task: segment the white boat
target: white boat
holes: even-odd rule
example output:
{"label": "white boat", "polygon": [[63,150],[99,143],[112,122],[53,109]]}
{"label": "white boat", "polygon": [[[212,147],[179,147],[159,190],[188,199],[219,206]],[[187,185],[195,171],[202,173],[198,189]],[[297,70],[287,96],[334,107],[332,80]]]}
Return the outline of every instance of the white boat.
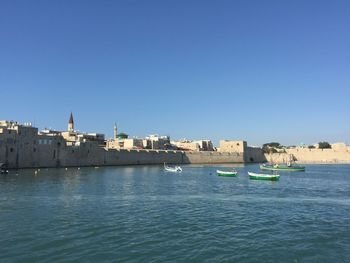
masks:
{"label": "white boat", "polygon": [[219,176],[223,176],[232,177],[237,176],[238,172],[237,171],[233,169],[234,170],[229,171],[225,171],[219,170],[216,171],[218,175]]}
{"label": "white boat", "polygon": [[257,180],[268,180],[277,181],[279,179],[280,175],[276,174],[261,174],[250,172],[248,172],[248,176],[249,174],[250,179]]}
{"label": "white boat", "polygon": [[168,166],[164,163],[164,169],[169,172],[182,172],[182,168],[180,166],[176,166],[172,167]]}
{"label": "white boat", "polygon": [[7,165],[6,167],[5,163],[0,163],[0,174],[8,174]]}

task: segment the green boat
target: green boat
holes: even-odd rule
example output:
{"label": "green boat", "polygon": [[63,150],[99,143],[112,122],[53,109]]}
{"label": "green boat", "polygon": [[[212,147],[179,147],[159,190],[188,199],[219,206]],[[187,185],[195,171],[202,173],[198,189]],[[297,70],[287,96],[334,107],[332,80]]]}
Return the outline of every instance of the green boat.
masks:
{"label": "green boat", "polygon": [[264,164],[260,165],[260,167],[261,170],[278,171],[305,171],[305,167],[303,166],[294,165],[288,164]]}
{"label": "green boat", "polygon": [[275,181],[279,180],[280,175],[276,174],[260,174],[256,173],[248,172],[248,174],[250,178],[250,179],[255,180],[266,180]]}
{"label": "green boat", "polygon": [[229,171],[225,171],[217,170],[217,175],[220,176],[233,177],[237,176],[238,172],[235,170]]}

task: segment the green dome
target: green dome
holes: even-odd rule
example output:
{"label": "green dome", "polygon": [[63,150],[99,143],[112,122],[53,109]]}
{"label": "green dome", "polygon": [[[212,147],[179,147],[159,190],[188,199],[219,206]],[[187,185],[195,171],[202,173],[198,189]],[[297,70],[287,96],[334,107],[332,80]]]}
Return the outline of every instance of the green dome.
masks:
{"label": "green dome", "polygon": [[120,139],[124,139],[128,138],[128,135],[125,133],[119,133],[118,135],[117,133],[117,138]]}

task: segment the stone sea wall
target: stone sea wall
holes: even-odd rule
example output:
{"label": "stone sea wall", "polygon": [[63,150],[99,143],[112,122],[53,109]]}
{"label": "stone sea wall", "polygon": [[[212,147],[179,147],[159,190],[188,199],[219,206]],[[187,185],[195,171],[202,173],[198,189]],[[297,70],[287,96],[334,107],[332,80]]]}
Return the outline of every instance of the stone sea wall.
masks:
{"label": "stone sea wall", "polygon": [[267,161],[272,161],[277,163],[281,163],[286,162],[290,159],[291,155],[298,163],[350,163],[350,152],[348,149],[344,150],[330,149],[314,149],[301,148],[297,149],[287,149],[285,153],[275,153],[271,155],[265,154]]}
{"label": "stone sea wall", "polygon": [[246,147],[244,152],[245,156],[245,162],[248,163],[261,163],[266,162],[266,158],[264,154],[262,149],[261,148],[251,147],[247,146],[249,147]]}
{"label": "stone sea wall", "polygon": [[235,152],[230,153],[224,152],[184,152],[184,163],[200,164],[204,164],[225,163],[244,163],[244,155],[243,153]]}
{"label": "stone sea wall", "polygon": [[161,164],[165,163],[174,164],[192,164],[229,163],[244,163],[244,153],[199,152],[173,151],[157,150],[143,150],[107,149],[96,145],[86,144],[88,145],[71,146],[37,147],[35,152],[31,151],[17,151],[9,152],[8,149],[0,149],[0,162],[6,162],[9,168],[28,168],[51,167],[109,166],[116,165],[132,165],[155,164]]}
{"label": "stone sea wall", "polygon": [[[51,167],[126,165],[151,164],[161,164],[165,162],[172,164],[204,164],[227,163],[258,163],[270,161],[270,156],[263,153],[261,148],[247,146],[246,142],[242,141],[223,141],[219,152],[209,151],[205,152],[187,151],[145,150],[107,149],[93,141],[81,142],[73,144],[67,143],[62,136],[52,136],[45,134],[38,134],[37,128],[22,126],[16,126],[15,128],[9,129],[0,126],[0,163],[4,163],[10,168],[28,168]],[[277,154],[273,154],[272,158],[274,162],[285,162],[290,160],[291,155],[297,162],[310,163],[350,163],[350,148],[343,144],[336,144],[334,149],[288,149],[286,153]]]}

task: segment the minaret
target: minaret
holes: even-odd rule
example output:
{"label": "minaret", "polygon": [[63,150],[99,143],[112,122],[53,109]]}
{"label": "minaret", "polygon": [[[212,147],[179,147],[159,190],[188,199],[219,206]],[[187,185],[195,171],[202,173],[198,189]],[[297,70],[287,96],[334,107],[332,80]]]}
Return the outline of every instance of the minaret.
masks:
{"label": "minaret", "polygon": [[115,122],[114,127],[114,140],[118,139],[117,138],[117,126]]}
{"label": "minaret", "polygon": [[74,130],[74,122],[72,112],[71,112],[68,124],[68,130],[69,132],[73,132]]}

